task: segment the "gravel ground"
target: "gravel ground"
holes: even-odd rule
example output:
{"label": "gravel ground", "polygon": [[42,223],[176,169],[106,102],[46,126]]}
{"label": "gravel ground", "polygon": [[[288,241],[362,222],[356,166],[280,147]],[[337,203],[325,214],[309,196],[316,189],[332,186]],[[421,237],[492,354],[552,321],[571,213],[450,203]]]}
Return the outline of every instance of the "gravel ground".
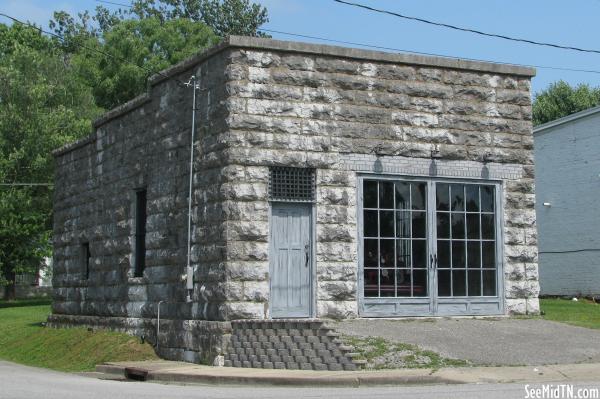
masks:
{"label": "gravel ground", "polygon": [[541,319],[515,319],[511,318],[491,319],[459,318],[391,320],[387,319],[357,319],[336,323],[337,331],[347,336],[364,337],[380,337],[393,343],[411,344],[438,354],[443,358],[456,359],[463,359],[475,365],[525,365],[562,364],[588,362],[600,362],[600,330],[589,329]]}
{"label": "gravel ground", "polygon": [[469,363],[462,360],[445,358],[434,352],[430,351],[424,350],[415,345],[391,342],[380,337],[368,337],[344,336],[343,339],[345,343],[353,346],[355,352],[361,354],[360,359],[368,360],[365,369],[386,369],[409,368],[436,368],[454,366],[465,366]]}

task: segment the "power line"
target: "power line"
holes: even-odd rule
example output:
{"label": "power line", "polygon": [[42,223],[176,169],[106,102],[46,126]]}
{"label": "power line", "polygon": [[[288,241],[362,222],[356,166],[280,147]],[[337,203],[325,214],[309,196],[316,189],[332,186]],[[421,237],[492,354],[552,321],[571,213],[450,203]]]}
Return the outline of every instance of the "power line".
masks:
{"label": "power line", "polygon": [[420,22],[432,25],[475,34],[507,40],[555,48],[590,53],[595,53],[600,54],[600,50],[587,49],[544,42],[540,42],[528,39],[512,37],[504,35],[489,33],[473,29],[461,27],[444,23],[432,21],[422,18],[410,16],[386,10],[376,8],[362,4],[341,0],[333,0],[334,2],[364,9],[382,14],[386,14],[401,18]]}
{"label": "power line", "polygon": [[[600,74],[600,70],[570,68],[531,64],[517,64],[498,61],[494,61],[464,57],[460,57],[448,55],[409,50],[363,43],[353,42],[308,35],[281,31],[263,28],[260,28],[259,31],[282,34],[286,35],[330,42],[335,43],[351,45],[398,52],[404,52],[425,55],[481,62],[491,62],[501,64],[523,66],[533,67],[543,69],[558,70],[562,71]],[[117,59],[135,66],[151,73],[157,74],[166,78],[170,77],[160,72],[136,64],[124,58],[114,56],[108,53],[76,43],[76,45],[89,50],[94,51],[114,59]],[[64,42],[65,40],[62,36],[49,32],[45,31],[34,25],[20,21],[1,12],[0,15],[10,19],[18,23],[29,26],[44,33],[55,37]],[[132,6],[120,3],[108,2],[104,0],[93,0],[100,3],[107,3],[132,8]],[[181,85],[185,85],[185,83],[178,79],[173,77],[174,80]]]}
{"label": "power line", "polygon": [[590,252],[595,252],[600,251],[600,248],[585,248],[583,249],[568,250],[558,251],[539,251],[539,254],[563,254],[569,253]]}
{"label": "power line", "polygon": [[101,3],[120,6],[131,8],[132,8],[132,5],[130,4],[124,4],[110,1],[102,0],[93,0],[99,3]]}
{"label": "power line", "polygon": [[[149,73],[153,74],[157,74],[165,78],[171,78],[170,76],[166,75],[159,71],[156,71],[141,65],[139,65],[125,58],[116,56],[114,55],[98,49],[86,46],[80,43],[75,43],[75,45],[88,50],[96,52],[110,58],[124,62],[137,67]],[[47,31],[43,30],[42,28],[30,23],[21,21],[15,18],[4,13],[0,13],[0,16],[3,16],[13,21],[22,25],[28,26],[41,32],[47,35],[57,38],[63,43],[67,40],[63,36]],[[172,77],[175,81],[181,85],[186,85],[182,81],[174,77]]]}
{"label": "power line", "polygon": [[533,67],[543,69],[561,70],[562,71],[576,72],[600,74],[600,70],[579,69],[530,64],[516,64],[504,62],[454,56],[432,53],[381,46],[355,42],[345,41],[314,36],[287,32],[276,30],[260,28],[260,31],[271,33],[275,33],[292,36],[330,42],[335,43],[372,48],[382,50],[411,53],[423,55],[465,60],[481,62],[490,62],[499,64],[523,66],[528,67]]}
{"label": "power line", "polygon": [[[600,74],[600,70],[569,68],[530,64],[530,65],[515,64],[503,62],[478,59],[452,56],[439,54],[408,50],[369,44],[331,39],[308,35],[280,31],[270,29],[260,28],[259,31],[282,34],[292,36],[343,44],[354,46],[358,46],[390,51],[411,53],[425,55],[449,58],[483,62],[492,62],[500,64],[527,66],[543,69],[558,70],[564,71],[596,74]],[[104,3],[122,6],[124,7],[133,8],[132,4],[127,4],[112,2],[104,0],[93,0],[99,3]],[[370,9],[370,7],[342,1],[338,1],[341,3],[359,6]],[[381,10],[372,9],[379,12],[385,12]]]}

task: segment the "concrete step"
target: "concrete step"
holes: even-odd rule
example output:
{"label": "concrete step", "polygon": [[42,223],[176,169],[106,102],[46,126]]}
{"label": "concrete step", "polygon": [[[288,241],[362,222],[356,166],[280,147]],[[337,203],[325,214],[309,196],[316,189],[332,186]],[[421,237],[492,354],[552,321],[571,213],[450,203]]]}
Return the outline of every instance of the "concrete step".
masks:
{"label": "concrete step", "polygon": [[232,322],[233,331],[228,353],[225,354],[225,367],[279,368],[311,370],[355,370],[363,365],[362,361],[353,360],[361,355],[353,352],[355,347],[344,344],[340,334],[336,332],[334,328],[326,325],[321,321],[294,319],[288,320],[264,320],[236,321]]}

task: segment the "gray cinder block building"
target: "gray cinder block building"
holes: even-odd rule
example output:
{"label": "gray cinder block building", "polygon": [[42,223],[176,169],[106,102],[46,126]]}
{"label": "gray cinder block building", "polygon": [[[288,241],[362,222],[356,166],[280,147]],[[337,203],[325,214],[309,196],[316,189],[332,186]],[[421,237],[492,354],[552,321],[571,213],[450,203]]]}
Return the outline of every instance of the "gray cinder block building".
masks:
{"label": "gray cinder block building", "polygon": [[[269,325],[266,336],[307,327],[303,322],[334,318],[459,315],[495,315],[538,312],[537,247],[534,202],[534,173],[530,81],[536,71],[525,67],[233,36],[221,44],[150,79],[147,93],[105,114],[94,123],[94,132],[86,138],[56,151],[56,192],[54,206],[54,302],[50,325],[91,325],[144,334],[154,341],[159,307],[162,316],[158,345],[165,357],[209,362],[214,355],[238,346],[236,328],[259,329]],[[193,89],[180,84],[194,75],[198,84],[191,222],[191,279],[186,278],[188,187]],[[315,335],[334,336],[314,324]]]}
{"label": "gray cinder block building", "polygon": [[541,293],[545,295],[600,295],[600,263],[598,256],[600,249],[600,233],[598,229],[600,222],[600,210],[598,206],[600,175],[600,160],[598,156],[600,145],[600,107],[596,107],[535,127],[534,133],[536,168],[536,187],[537,193],[536,208],[538,224],[540,252],[540,277]]}

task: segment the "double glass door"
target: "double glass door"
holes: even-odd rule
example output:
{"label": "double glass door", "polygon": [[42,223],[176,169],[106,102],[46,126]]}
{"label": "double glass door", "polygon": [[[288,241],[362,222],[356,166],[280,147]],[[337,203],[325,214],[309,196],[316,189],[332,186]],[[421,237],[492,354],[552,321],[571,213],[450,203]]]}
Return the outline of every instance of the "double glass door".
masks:
{"label": "double glass door", "polygon": [[498,238],[500,234],[498,215],[499,185],[494,183],[420,179],[396,179],[363,177],[361,181],[362,189],[360,223],[362,235],[359,254],[361,267],[360,283],[362,294],[360,301],[360,313],[365,316],[403,316],[423,315],[498,314],[503,312],[501,295],[499,295],[501,255]]}

